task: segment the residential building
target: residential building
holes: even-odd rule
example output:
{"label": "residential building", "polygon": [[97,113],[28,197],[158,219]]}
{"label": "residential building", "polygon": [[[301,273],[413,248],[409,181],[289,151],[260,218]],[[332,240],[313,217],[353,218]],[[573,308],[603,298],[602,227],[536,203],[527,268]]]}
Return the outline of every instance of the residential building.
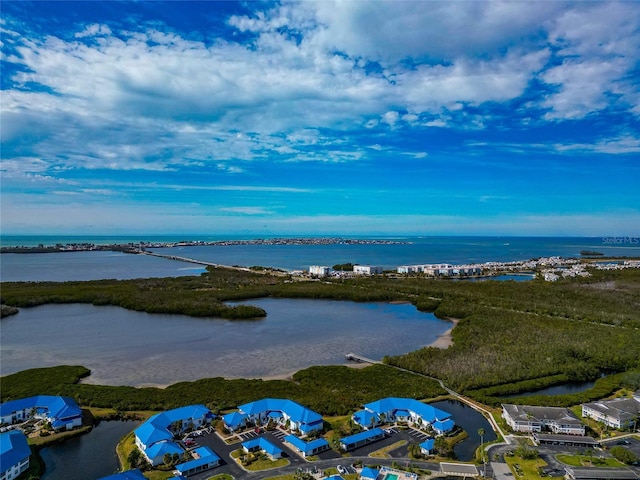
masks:
{"label": "residential building", "polygon": [[14,430],[0,434],[0,480],[11,480],[17,477],[29,469],[31,451],[28,445],[26,437],[21,431]]}
{"label": "residential building", "polygon": [[108,477],[102,477],[98,480],[147,480],[139,469],[134,469],[123,472],[107,476]]}
{"label": "residential building", "polygon": [[502,404],[503,411],[502,416],[510,427],[516,432],[525,432],[530,433],[535,432],[550,431],[556,434],[585,435],[585,426],[576,415],[567,408],[530,406],[522,405]]}
{"label": "residential building", "polygon": [[341,438],[339,442],[342,450],[349,451],[369,444],[379,440],[385,438],[385,432],[379,428],[374,428],[350,436]]}
{"label": "residential building", "polygon": [[534,443],[537,445],[555,445],[574,446],[595,448],[599,446],[598,441],[593,438],[588,436],[557,434],[552,434],[534,433],[533,436]]}
{"label": "residential building", "polygon": [[5,424],[11,424],[20,423],[32,418],[45,420],[50,423],[52,428],[57,431],[73,429],[82,425],[82,411],[73,399],[68,397],[56,396],[41,395],[21,399],[13,400],[0,404],[0,423]]}
{"label": "residential building", "polygon": [[449,432],[455,425],[449,413],[414,399],[389,397],[364,405],[364,410],[357,412],[352,417],[355,423],[360,425],[364,428],[372,428],[379,424],[387,422],[397,422],[406,423],[417,428],[432,429],[438,434],[443,434]]}
{"label": "residential building", "polygon": [[435,439],[433,438],[429,438],[423,442],[419,445],[421,450],[422,455],[430,455],[434,453],[435,449]]}
{"label": "residential building", "polygon": [[565,469],[566,473],[565,478],[568,480],[636,480],[640,477],[632,470],[628,468],[611,468],[567,467]]}
{"label": "residential building", "polygon": [[220,457],[208,447],[205,446],[194,449],[191,453],[194,459],[177,465],[174,473],[186,477],[217,467],[220,463]]}
{"label": "residential building", "polygon": [[313,432],[322,430],[323,426],[323,420],[321,415],[291,400],[285,399],[279,399],[267,398],[238,406],[238,412],[223,416],[224,423],[230,430],[234,431],[244,426],[248,423],[252,423],[258,425],[265,425],[272,422],[292,432],[299,431],[303,437]]}
{"label": "residential building", "polygon": [[379,474],[379,470],[371,467],[363,467],[360,473],[360,479],[365,480],[376,480]]}
{"label": "residential building", "polygon": [[265,453],[271,460],[275,460],[281,457],[283,453],[281,449],[274,445],[265,438],[263,437],[257,437],[244,442],[241,444],[244,451],[250,453],[261,451]]}
{"label": "residential building", "polygon": [[582,405],[582,416],[594,419],[612,428],[623,429],[634,428],[637,423],[640,416],[640,400],[635,399],[635,393],[633,398],[619,398],[611,400],[606,400],[588,403]]}
{"label": "residential building", "polygon": [[383,272],[383,266],[358,265],[353,265],[353,274],[367,275],[382,274]]}
{"label": "residential building", "polygon": [[309,267],[309,271],[310,275],[322,277],[327,276],[329,275],[331,271],[331,267],[325,266],[323,266],[313,265]]}
{"label": "residential building", "polygon": [[183,454],[185,449],[174,439],[187,431],[199,428],[211,422],[214,416],[204,405],[191,405],[159,413],[151,417],[137,428],[134,432],[135,436],[135,443],[151,464],[155,466],[163,463],[165,454]]}
{"label": "residential building", "polygon": [[322,438],[317,439],[307,442],[294,435],[288,435],[283,438],[283,441],[289,444],[304,457],[312,456],[330,449],[329,444],[326,439]]}

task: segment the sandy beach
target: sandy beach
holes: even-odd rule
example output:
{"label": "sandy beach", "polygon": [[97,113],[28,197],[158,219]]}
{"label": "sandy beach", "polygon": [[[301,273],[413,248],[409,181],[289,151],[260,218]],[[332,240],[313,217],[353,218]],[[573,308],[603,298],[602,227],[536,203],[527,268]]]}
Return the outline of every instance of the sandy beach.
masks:
{"label": "sandy beach", "polygon": [[451,318],[447,318],[448,321],[452,322],[452,327],[439,336],[436,341],[429,345],[431,347],[445,349],[453,345],[452,332],[453,330],[459,322],[459,319]]}

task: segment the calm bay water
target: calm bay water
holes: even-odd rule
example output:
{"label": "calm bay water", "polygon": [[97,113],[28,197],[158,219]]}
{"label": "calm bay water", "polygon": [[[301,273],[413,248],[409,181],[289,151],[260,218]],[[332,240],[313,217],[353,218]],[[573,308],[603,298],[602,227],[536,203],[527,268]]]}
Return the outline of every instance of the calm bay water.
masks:
{"label": "calm bay water", "polygon": [[106,251],[89,251],[85,252],[69,252],[34,254],[0,254],[0,280],[5,281],[78,281],[108,279],[127,279],[161,277],[171,277],[197,275],[205,271],[204,267],[194,264],[174,261],[162,258],[145,255],[136,255]]}
{"label": "calm bay water", "polygon": [[89,433],[43,449],[41,454],[46,466],[46,470],[41,480],[58,480],[91,479],[101,478],[117,472],[120,467],[116,453],[116,446],[122,437],[135,429],[139,422],[133,421],[102,421]]}
{"label": "calm bay water", "polygon": [[[477,237],[407,237],[392,239],[409,243],[399,244],[268,245],[243,245],[180,247],[157,249],[153,251],[227,265],[252,266],[260,265],[292,270],[306,270],[311,265],[333,265],[341,263],[353,263],[379,265],[392,270],[401,265],[431,263],[445,263],[460,264],[493,261],[526,260],[543,256],[580,257],[580,250],[596,250],[610,256],[640,256],[640,244],[622,238],[620,244],[606,238]],[[1,254],[0,259],[0,280],[5,281],[59,281],[115,278],[120,279],[197,275],[205,270],[200,266],[148,256],[96,251],[41,254]],[[1,238],[3,245],[28,245],[82,242],[103,243],[123,243],[143,240],[136,237],[117,238],[103,237],[5,237]],[[203,237],[149,237],[146,241],[217,240],[221,238]]]}
{"label": "calm bay water", "polygon": [[282,376],[313,365],[344,364],[346,353],[353,352],[375,359],[411,351],[433,342],[452,325],[408,304],[363,303],[318,300],[280,299],[265,298],[246,302],[263,308],[268,314],[266,318],[252,321],[232,321],[215,318],[195,318],[179,315],[148,314],[109,306],[98,307],[84,304],[48,305],[21,310],[19,314],[2,320],[2,358],[0,374],[4,375],[30,368],[68,364],[85,366],[93,371],[88,383],[115,385],[162,385],[208,377],[248,378]]}

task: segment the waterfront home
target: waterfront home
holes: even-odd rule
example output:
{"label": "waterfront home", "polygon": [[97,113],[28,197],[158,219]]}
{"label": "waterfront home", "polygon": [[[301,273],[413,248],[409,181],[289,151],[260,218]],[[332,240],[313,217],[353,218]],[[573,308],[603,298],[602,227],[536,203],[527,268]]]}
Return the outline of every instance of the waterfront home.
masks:
{"label": "waterfront home", "polygon": [[252,453],[260,451],[264,452],[271,460],[275,460],[281,457],[283,452],[276,446],[263,437],[257,437],[244,442],[241,444],[243,449],[246,453]]}
{"label": "waterfront home", "polygon": [[26,436],[20,431],[11,431],[0,434],[0,479],[5,480],[11,480],[17,477],[29,469],[31,451],[28,445]]}
{"label": "waterfront home", "polygon": [[432,429],[438,434],[443,434],[452,430],[455,425],[449,413],[414,399],[392,397],[388,397],[364,405],[364,410],[355,413],[352,417],[355,423],[365,428],[372,428],[379,424],[387,422],[392,423],[396,422],[405,423],[418,428],[427,429]]}
{"label": "waterfront home", "polygon": [[175,474],[186,477],[217,467],[220,463],[220,457],[208,447],[205,446],[194,449],[191,453],[194,459],[180,464],[176,466]]}
{"label": "waterfront home", "polygon": [[619,398],[611,400],[606,400],[582,404],[582,416],[595,419],[596,421],[601,422],[610,427],[620,429],[634,428],[637,423],[640,416],[640,398],[636,398],[634,393],[634,398]]}
{"label": "waterfront home", "polygon": [[134,469],[123,472],[118,473],[104,477],[97,480],[147,480],[139,469]]}
{"label": "waterfront home", "polygon": [[27,420],[32,419],[43,420],[50,423],[51,427],[57,431],[73,429],[82,425],[82,411],[72,398],[59,396],[40,395],[21,399],[13,400],[0,404],[0,423],[5,424],[10,424],[21,423]]}
{"label": "waterfront home", "polygon": [[330,449],[329,444],[326,439],[322,438],[317,439],[307,442],[294,435],[287,435],[282,440],[290,445],[304,457],[312,456]]}
{"label": "waterfront home", "polygon": [[548,430],[556,434],[585,435],[585,426],[575,414],[567,408],[555,407],[546,407],[506,404],[502,404],[502,415],[508,425],[516,432],[525,432],[530,433]]}
{"label": "waterfront home", "polygon": [[385,432],[379,428],[374,428],[372,429],[363,431],[356,434],[341,438],[339,441],[341,449],[345,451],[353,450],[385,438]]}
{"label": "waterfront home", "polygon": [[266,425],[270,423],[280,426],[292,432],[299,431],[302,436],[322,430],[323,422],[321,415],[291,400],[267,398],[239,406],[236,413],[223,416],[223,420],[229,430],[234,431],[245,426],[249,423],[257,425]]}
{"label": "waterfront home", "polygon": [[214,416],[204,405],[191,405],[155,414],[137,428],[134,432],[136,445],[154,467],[163,463],[165,454],[175,454],[182,455],[184,449],[174,439],[189,430],[196,429],[210,423]]}

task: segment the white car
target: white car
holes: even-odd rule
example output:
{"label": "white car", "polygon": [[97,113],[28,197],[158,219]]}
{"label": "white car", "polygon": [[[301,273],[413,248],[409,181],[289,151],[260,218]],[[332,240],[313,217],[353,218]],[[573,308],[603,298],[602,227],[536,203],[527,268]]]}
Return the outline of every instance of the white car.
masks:
{"label": "white car", "polygon": [[345,467],[341,466],[343,465],[338,465],[337,468],[338,472],[343,475],[348,473]]}

